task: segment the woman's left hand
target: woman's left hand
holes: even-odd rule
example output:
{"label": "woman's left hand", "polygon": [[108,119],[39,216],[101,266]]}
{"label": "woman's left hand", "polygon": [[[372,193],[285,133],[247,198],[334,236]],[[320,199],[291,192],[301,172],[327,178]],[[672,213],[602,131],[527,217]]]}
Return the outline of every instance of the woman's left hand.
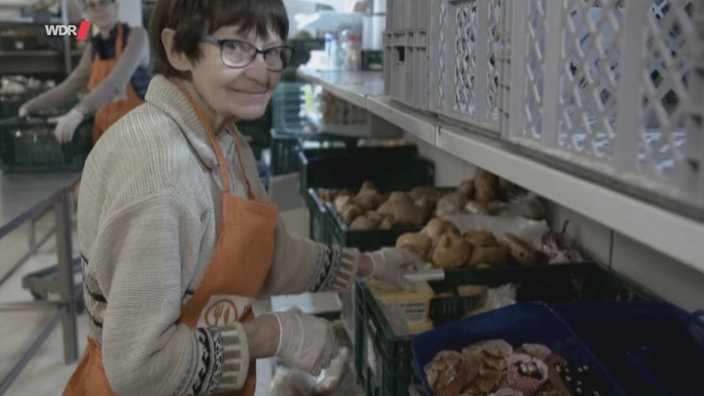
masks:
{"label": "woman's left hand", "polygon": [[407,250],[389,247],[364,254],[371,260],[371,272],[368,276],[375,279],[392,283],[405,290],[409,290],[410,284],[404,275],[407,273],[416,271],[422,268],[423,262],[414,254]]}

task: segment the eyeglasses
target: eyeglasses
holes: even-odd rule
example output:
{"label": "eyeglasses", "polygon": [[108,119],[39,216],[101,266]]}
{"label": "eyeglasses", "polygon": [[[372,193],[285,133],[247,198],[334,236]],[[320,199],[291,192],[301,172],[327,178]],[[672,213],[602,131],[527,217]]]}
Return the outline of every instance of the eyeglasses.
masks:
{"label": "eyeglasses", "polygon": [[86,10],[89,10],[94,11],[100,8],[104,8],[113,3],[114,3],[114,0],[98,0],[90,2],[88,1],[83,1],[83,5]]}
{"label": "eyeglasses", "polygon": [[286,68],[290,61],[294,51],[292,47],[284,45],[275,46],[261,50],[256,47],[252,44],[245,41],[237,40],[222,40],[210,35],[203,35],[202,41],[220,46],[220,54],[223,64],[232,68],[243,68],[249,65],[255,58],[258,54],[262,54],[268,70],[276,72],[281,71]]}

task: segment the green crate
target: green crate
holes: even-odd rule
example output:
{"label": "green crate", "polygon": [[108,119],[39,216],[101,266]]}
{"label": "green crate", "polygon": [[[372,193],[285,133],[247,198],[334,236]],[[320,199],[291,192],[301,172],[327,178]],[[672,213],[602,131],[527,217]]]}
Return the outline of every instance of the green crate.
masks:
{"label": "green crate", "polygon": [[[447,271],[446,280],[429,282],[435,293],[439,293],[460,285],[474,284],[494,287],[508,283],[517,284],[517,302],[542,301],[554,303],[578,301],[658,301],[658,297],[632,281],[600,265],[591,263],[531,267],[512,267],[478,270],[464,269]],[[411,335],[398,336],[393,331],[379,304],[362,281],[357,281],[355,308],[355,365],[360,383],[367,386],[367,395],[378,396],[391,396],[406,395],[409,385],[416,381],[412,368]],[[477,307],[477,298],[449,297],[436,297],[431,300],[429,315],[435,327],[459,319]],[[370,368],[370,362],[376,366]]]}
{"label": "green crate", "polygon": [[92,118],[85,121],[78,127],[71,142],[64,144],[57,142],[53,134],[55,125],[48,123],[45,117],[30,117],[28,118],[14,118],[0,121],[0,169],[8,173],[21,172],[60,172],[81,171],[90,149],[90,134],[92,126]]}
{"label": "green crate", "polygon": [[28,98],[26,95],[10,95],[4,94],[6,95],[0,95],[0,120],[3,120],[16,117],[22,104],[25,103]]}
{"label": "green crate", "polygon": [[406,190],[419,185],[434,185],[434,163],[417,155],[417,147],[413,145],[396,147],[360,147],[340,149],[336,148],[303,150],[299,152],[299,165],[301,194],[304,196],[308,188],[345,188],[354,189],[358,188],[366,181],[371,181],[381,188],[391,191]]}
{"label": "green crate", "polygon": [[386,246],[394,246],[398,237],[402,234],[408,232],[419,232],[423,227],[409,227],[397,228],[386,230],[377,229],[371,230],[350,230],[348,226],[342,220],[334,208],[328,205],[328,213],[327,218],[328,224],[326,228],[330,236],[331,244],[347,247],[355,247],[363,251],[371,251],[379,249]]}
{"label": "green crate", "polygon": [[355,289],[355,352],[354,361],[359,383],[364,389],[367,396],[404,396],[408,394],[408,388],[413,381],[412,354],[410,341],[412,336],[396,336],[377,302],[370,291],[362,281],[357,281]]}
{"label": "green crate", "polygon": [[[401,235],[408,232],[419,232],[424,226],[414,227],[403,227],[386,230],[377,229],[371,230],[351,230],[331,204],[328,204],[328,210],[327,221],[328,219],[327,231],[330,235],[332,244],[348,247],[355,247],[363,251],[371,251],[383,248],[389,246],[395,246],[397,238]],[[455,190],[455,188],[438,187],[438,189],[445,190],[449,193]],[[416,186],[421,186],[424,184],[419,184]]]}
{"label": "green crate", "polygon": [[311,239],[322,243],[329,244],[330,242],[327,227],[328,222],[326,218],[328,214],[327,208],[318,196],[313,188],[309,188],[304,198],[305,203],[309,213],[309,235]]}

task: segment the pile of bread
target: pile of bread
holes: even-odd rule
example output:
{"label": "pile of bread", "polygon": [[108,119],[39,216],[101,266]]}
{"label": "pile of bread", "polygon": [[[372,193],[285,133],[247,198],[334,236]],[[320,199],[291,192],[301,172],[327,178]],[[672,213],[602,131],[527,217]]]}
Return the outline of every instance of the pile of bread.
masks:
{"label": "pile of bread", "polygon": [[432,218],[464,213],[513,217],[540,218],[544,217],[544,209],[538,199],[526,200],[512,204],[507,202],[510,197],[524,192],[513,184],[482,169],[477,169],[474,178],[463,182],[454,190],[442,189],[426,186],[416,187],[406,192],[398,191],[385,194],[381,194],[375,184],[368,181],[363,184],[357,193],[347,190],[318,189],[317,193],[321,200],[331,202],[340,218],[352,230],[388,229],[412,227],[422,227]]}
{"label": "pile of bread", "polygon": [[492,232],[479,230],[461,233],[454,224],[434,217],[427,225],[424,232],[412,233],[405,233],[399,236],[396,242],[396,247],[408,250],[412,252],[425,262],[430,263],[439,268],[450,268],[469,267],[478,269],[511,265],[533,265],[540,261],[540,252],[528,242],[511,233],[506,233],[497,238]]}
{"label": "pile of bread", "polygon": [[446,193],[431,187],[417,187],[407,192],[400,191],[384,194],[380,193],[374,183],[367,181],[362,186],[359,191],[355,194],[348,190],[318,190],[318,195],[322,200],[332,202],[335,209],[343,222],[352,230],[387,229],[409,227],[422,227],[433,214],[437,201]]}

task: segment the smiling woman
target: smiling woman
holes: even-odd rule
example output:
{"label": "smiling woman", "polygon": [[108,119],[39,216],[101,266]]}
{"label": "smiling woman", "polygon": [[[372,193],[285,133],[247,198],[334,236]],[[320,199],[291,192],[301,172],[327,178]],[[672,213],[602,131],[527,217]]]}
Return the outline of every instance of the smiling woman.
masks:
{"label": "smiling woman", "polygon": [[157,0],[150,25],[150,38],[155,55],[156,71],[143,104],[115,123],[96,145],[85,164],[78,203],[78,238],[84,270],[85,306],[90,318],[89,342],[85,355],[65,390],[65,395],[192,395],[211,394],[253,396],[256,385],[254,359],[275,356],[316,376],[338,352],[336,342],[328,323],[297,311],[252,317],[251,299],[264,295],[300,293],[310,291],[349,289],[355,276],[369,276],[403,285],[403,267],[420,262],[412,253],[394,249],[366,253],[292,237],[286,231],[259,178],[253,153],[232,122],[260,117],[293,52],[285,44],[288,22],[282,0]]}

